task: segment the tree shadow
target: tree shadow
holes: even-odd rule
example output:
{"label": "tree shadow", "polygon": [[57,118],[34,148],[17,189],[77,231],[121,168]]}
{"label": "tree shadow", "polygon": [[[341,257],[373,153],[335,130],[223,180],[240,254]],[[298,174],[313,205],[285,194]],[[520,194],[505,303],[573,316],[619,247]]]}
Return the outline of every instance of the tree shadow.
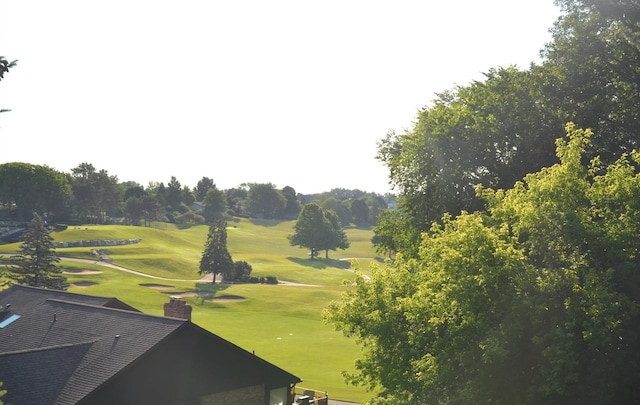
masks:
{"label": "tree shadow", "polygon": [[214,284],[209,282],[204,283],[198,282],[196,285],[196,292],[200,295],[210,295],[212,298],[217,293],[221,291],[226,290],[231,285],[227,284],[218,283]]}
{"label": "tree shadow", "polygon": [[248,218],[249,222],[250,222],[255,225],[260,226],[269,227],[276,226],[282,223],[283,222],[289,222],[289,220],[279,219],[270,219],[252,218]]}
{"label": "tree shadow", "polygon": [[296,257],[287,257],[288,260],[302,266],[318,269],[335,268],[346,269],[350,269],[350,263],[349,261],[333,259],[318,258],[314,259],[308,259]]}

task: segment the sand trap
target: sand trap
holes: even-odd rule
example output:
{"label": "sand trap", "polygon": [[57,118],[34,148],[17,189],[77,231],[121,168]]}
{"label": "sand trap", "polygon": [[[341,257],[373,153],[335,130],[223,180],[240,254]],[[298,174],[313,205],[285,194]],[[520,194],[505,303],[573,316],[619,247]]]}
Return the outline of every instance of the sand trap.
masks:
{"label": "sand trap", "polygon": [[64,274],[68,274],[81,275],[101,274],[103,272],[101,271],[92,270],[86,269],[70,269],[63,271]]}
{"label": "sand trap", "polygon": [[245,300],[245,298],[240,296],[230,295],[225,295],[217,297],[213,297],[209,299],[210,301],[219,302],[236,302]]}
{"label": "sand trap", "polygon": [[74,283],[70,284],[70,287],[75,288],[85,288],[94,285],[98,284],[98,283],[90,281],[81,281]]}
{"label": "sand trap", "polygon": [[175,288],[175,286],[159,284],[150,283],[146,283],[144,284],[138,284],[141,286],[159,290],[169,290]]}

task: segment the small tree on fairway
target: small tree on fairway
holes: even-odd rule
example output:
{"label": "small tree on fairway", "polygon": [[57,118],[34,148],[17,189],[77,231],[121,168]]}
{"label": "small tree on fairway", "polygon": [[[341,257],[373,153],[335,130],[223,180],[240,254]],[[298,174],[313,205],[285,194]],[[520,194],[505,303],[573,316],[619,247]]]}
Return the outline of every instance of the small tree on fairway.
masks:
{"label": "small tree on fairway", "polygon": [[66,277],[62,275],[62,269],[56,265],[59,259],[53,247],[53,239],[46,228],[43,220],[39,215],[34,213],[31,221],[24,235],[24,243],[23,243],[15,265],[10,267],[8,277],[16,283],[37,287],[62,290],[66,290],[69,285],[66,280]]}
{"label": "small tree on fairway", "polygon": [[227,273],[233,268],[233,260],[227,248],[227,234],[225,221],[217,221],[210,226],[204,252],[201,259],[199,273],[204,274],[213,273],[213,281],[214,285],[216,281],[216,273]]}
{"label": "small tree on fairway", "polygon": [[345,249],[349,247],[349,243],[346,235],[340,224],[336,213],[329,210],[324,210],[318,205],[314,203],[305,204],[302,209],[294,227],[294,234],[288,236],[289,241],[292,246],[297,246],[309,248],[311,252],[311,259],[315,258],[320,250],[325,250],[328,259],[328,250]]}

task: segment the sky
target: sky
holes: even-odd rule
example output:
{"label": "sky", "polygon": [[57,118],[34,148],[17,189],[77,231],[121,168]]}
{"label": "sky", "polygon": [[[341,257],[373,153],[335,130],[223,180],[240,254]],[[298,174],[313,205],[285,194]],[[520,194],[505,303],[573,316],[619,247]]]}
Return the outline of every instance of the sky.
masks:
{"label": "sky", "polygon": [[375,158],[379,141],[391,131],[401,133],[411,128],[419,110],[430,105],[439,92],[480,80],[489,69],[514,65],[524,69],[539,61],[539,52],[550,39],[549,30],[561,12],[550,0],[469,0],[447,1],[409,0],[323,0],[170,0],[0,0],[0,55],[19,62],[0,82],[0,108],[12,110],[0,115],[0,163],[23,162],[48,166],[67,173],[84,161],[117,177],[119,181],[134,181],[146,187],[151,182],[168,183],[173,175],[184,186],[194,187],[203,176],[213,179],[219,189],[233,188],[245,183],[273,183],[277,188],[290,187],[306,195],[341,188],[380,193],[392,192],[386,167]]}

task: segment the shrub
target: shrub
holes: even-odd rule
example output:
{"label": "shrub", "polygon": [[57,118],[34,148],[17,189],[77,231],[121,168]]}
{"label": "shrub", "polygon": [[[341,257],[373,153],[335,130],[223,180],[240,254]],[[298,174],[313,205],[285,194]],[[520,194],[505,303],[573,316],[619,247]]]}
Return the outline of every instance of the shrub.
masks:
{"label": "shrub", "polygon": [[278,284],[278,280],[277,277],[273,276],[266,276],[265,280],[266,284]]}

